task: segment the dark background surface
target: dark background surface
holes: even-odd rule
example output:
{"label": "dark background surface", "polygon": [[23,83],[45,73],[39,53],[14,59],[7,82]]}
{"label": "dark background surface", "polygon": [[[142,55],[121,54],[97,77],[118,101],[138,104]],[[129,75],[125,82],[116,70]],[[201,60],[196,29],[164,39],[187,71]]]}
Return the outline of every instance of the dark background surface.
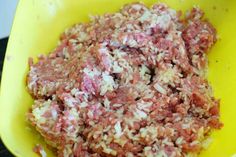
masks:
{"label": "dark background surface", "polygon": [[[6,49],[8,38],[3,38],[5,39],[0,39],[0,77],[2,73],[2,70],[4,59]],[[3,144],[1,140],[0,141],[0,157],[13,157],[13,156],[7,149]]]}

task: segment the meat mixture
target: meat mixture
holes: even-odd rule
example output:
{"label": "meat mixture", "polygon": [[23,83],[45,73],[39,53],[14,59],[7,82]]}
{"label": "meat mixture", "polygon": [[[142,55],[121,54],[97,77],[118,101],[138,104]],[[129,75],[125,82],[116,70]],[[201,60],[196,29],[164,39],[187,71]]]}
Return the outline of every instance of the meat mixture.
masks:
{"label": "meat mixture", "polygon": [[202,149],[207,147],[210,141],[209,135],[213,129],[219,129],[223,126],[219,119],[219,101],[213,96],[211,87],[206,78],[207,64],[207,52],[216,42],[216,32],[212,25],[203,17],[203,13],[200,9],[195,7],[182,18],[181,12],[176,11],[161,3],[155,4],[149,8],[140,2],[126,5],[117,13],[107,14],[91,17],[91,22],[77,24],[67,30],[61,35],[59,45],[48,55],[40,55],[36,64],[30,59],[30,70],[27,77],[27,86],[34,99],[34,103],[28,115],[29,121],[40,133],[51,147],[55,148],[59,157],[182,157],[197,155]]}

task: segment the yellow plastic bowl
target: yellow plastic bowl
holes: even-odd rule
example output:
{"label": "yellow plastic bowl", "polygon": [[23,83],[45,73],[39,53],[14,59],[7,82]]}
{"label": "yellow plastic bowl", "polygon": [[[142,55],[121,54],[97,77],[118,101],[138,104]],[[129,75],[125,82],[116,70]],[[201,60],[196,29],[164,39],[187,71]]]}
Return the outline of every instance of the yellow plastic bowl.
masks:
{"label": "yellow plastic bowl", "polygon": [[[32,99],[28,93],[26,87],[25,80],[28,69],[28,57],[35,57],[39,54],[48,52],[56,46],[60,34],[68,27],[78,22],[83,22],[88,21],[88,15],[101,14],[108,12],[115,12],[126,3],[131,2],[135,0],[20,0],[18,6],[10,37],[7,49],[1,85],[0,114],[0,134],[2,139],[5,144],[15,156],[26,157],[38,156],[31,149],[38,143],[43,144],[49,156],[53,156],[52,152],[47,149],[42,139],[37,132],[30,128],[25,118],[25,114],[33,103]],[[209,79],[213,87],[215,96],[221,99],[221,119],[224,124],[223,129],[212,134],[213,142],[209,148],[201,153],[200,157],[232,157],[236,152],[236,67],[236,17],[236,1],[232,0],[162,0],[175,9],[180,9],[184,11],[190,8],[194,5],[200,6],[206,13],[206,17],[211,21],[218,31],[219,40],[209,54]],[[148,5],[153,4],[157,0],[143,0]]]}

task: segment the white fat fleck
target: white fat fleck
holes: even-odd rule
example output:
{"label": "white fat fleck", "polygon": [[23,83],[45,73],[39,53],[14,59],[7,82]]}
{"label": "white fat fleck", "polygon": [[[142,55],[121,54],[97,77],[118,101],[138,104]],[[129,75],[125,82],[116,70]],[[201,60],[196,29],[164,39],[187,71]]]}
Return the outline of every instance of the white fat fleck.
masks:
{"label": "white fat fleck", "polygon": [[114,61],[113,66],[113,73],[119,73],[123,72],[123,68],[120,66],[119,66],[117,61]]}
{"label": "white fat fleck", "polygon": [[169,26],[171,21],[171,19],[170,15],[166,14],[159,15],[159,16],[155,14],[153,14],[152,17],[150,26],[153,27],[155,27],[157,25],[162,29],[166,30]]}
{"label": "white fat fleck", "polygon": [[[84,92],[80,92],[77,94],[82,94],[85,101],[88,101],[88,97],[89,97],[88,93]],[[76,94],[75,96],[77,96]]]}
{"label": "white fat fleck", "polygon": [[81,102],[80,104],[80,108],[81,106],[83,108],[88,106],[89,105],[85,102]]}
{"label": "white fat fleck", "polygon": [[93,69],[85,68],[84,67],[83,72],[92,78],[95,76],[98,76],[102,73],[100,72],[95,68]]}
{"label": "white fat fleck", "polygon": [[41,157],[47,157],[47,155],[45,151],[43,150],[45,149],[40,149],[39,154],[40,152]]}
{"label": "white fat fleck", "polygon": [[127,155],[125,156],[130,157],[134,157],[133,153],[129,152],[125,154]]}
{"label": "white fat fleck", "polygon": [[148,73],[150,73],[150,71],[146,66],[142,64],[141,68],[139,69],[141,77],[144,79],[145,78],[145,74]]}
{"label": "white fat fleck", "polygon": [[74,107],[74,104],[77,103],[78,103],[78,101],[72,97],[68,98],[63,99],[65,100],[65,104],[70,107]]}
{"label": "white fat fleck", "polygon": [[[63,53],[64,57],[68,59],[69,57],[70,59],[70,54],[68,52],[67,48],[63,48]],[[56,65],[59,66],[61,65]]]}
{"label": "white fat fleck", "polygon": [[89,118],[93,118],[93,113],[90,109],[87,114]]}
{"label": "white fat fleck", "polygon": [[152,140],[156,138],[157,138],[158,132],[157,133],[157,128],[153,126],[148,126],[144,128],[141,128],[140,130],[140,134],[142,138],[146,138],[147,137],[152,139]]}
{"label": "white fat fleck", "polygon": [[32,90],[33,85],[35,85],[38,79],[35,75],[31,77],[32,79],[28,84],[28,88]]}
{"label": "white fat fleck", "polygon": [[175,76],[175,72],[174,69],[170,68],[167,69],[167,70],[160,72],[159,77],[159,81],[161,81],[165,83],[169,83],[173,81]]}
{"label": "white fat fleck", "polygon": [[[144,150],[144,153],[145,157],[156,157],[156,154],[150,149],[148,148]],[[146,148],[146,147],[145,146],[145,148]],[[150,146],[150,148],[151,148],[151,147]]]}
{"label": "white fat fleck", "polygon": [[185,50],[184,46],[180,45],[179,48],[179,52],[180,50],[181,55],[185,55],[186,54],[186,50]]}
{"label": "white fat fleck", "polygon": [[77,43],[77,40],[75,39],[69,39],[69,42],[73,43]]}
{"label": "white fat fleck", "polygon": [[114,107],[121,107],[123,105],[121,104],[116,104],[118,103],[111,105]]}
{"label": "white fat fleck", "polygon": [[143,22],[149,19],[151,17],[149,16],[153,16],[152,15],[150,11],[146,10],[143,14],[139,19],[140,22]]}
{"label": "white fat fleck", "polygon": [[72,125],[71,125],[65,129],[69,132],[73,130],[72,129],[75,127]]}
{"label": "white fat fleck", "polygon": [[169,14],[172,18],[176,18],[176,10],[172,9],[168,9]]}
{"label": "white fat fleck", "polygon": [[120,49],[116,49],[113,51],[115,58],[120,59],[124,58],[122,57],[127,55],[126,54],[126,53],[122,51],[118,50]]}
{"label": "white fat fleck", "polygon": [[182,128],[185,129],[186,129],[190,128],[190,124],[188,123],[186,124],[182,124]]}
{"label": "white fat fleck", "polygon": [[174,39],[172,34],[171,33],[167,35],[166,38],[167,40],[172,41],[174,40],[172,39]]}
{"label": "white fat fleck", "polygon": [[155,83],[154,86],[155,89],[162,94],[166,94],[167,93],[165,89],[160,85],[157,83]]}
{"label": "white fat fleck", "polygon": [[149,108],[151,107],[153,103],[151,102],[141,102],[137,103],[137,105],[138,109],[143,110],[147,112],[151,111],[150,110]]}
{"label": "white fat fleck", "polygon": [[112,75],[111,77],[107,71],[105,72],[103,72],[102,75],[102,79],[101,88],[100,95],[104,95],[107,91],[112,91],[115,87],[116,89],[116,85],[114,81]]}
{"label": "white fat fleck", "polygon": [[108,132],[111,128],[111,126],[110,125],[106,127],[103,131],[104,132]]}
{"label": "white fat fleck", "polygon": [[157,56],[157,60],[158,62],[162,60],[161,59],[165,56],[165,53],[164,52],[160,52]]}
{"label": "white fat fleck", "polygon": [[85,39],[86,41],[88,37],[87,33],[80,31],[79,34],[78,40],[81,42],[85,41]]}
{"label": "white fat fleck", "polygon": [[115,137],[119,138],[123,133],[122,130],[121,125],[119,120],[117,123],[116,121],[116,124],[114,126],[116,132]]}
{"label": "white fat fleck", "polygon": [[107,145],[103,142],[101,142],[100,145],[101,145],[103,149],[103,153],[104,152],[108,154],[112,154],[114,156],[118,155],[116,154],[118,153],[114,150],[106,146]]}
{"label": "white fat fleck", "polygon": [[191,141],[190,146],[192,146],[196,145],[200,143],[200,142],[196,140],[192,142]]}
{"label": "white fat fleck", "polygon": [[127,24],[126,28],[127,27],[130,31],[131,30],[134,28],[132,24]]}
{"label": "white fat fleck", "polygon": [[198,139],[201,139],[199,140],[204,139],[204,127],[202,127],[198,130],[198,134],[196,135],[198,135]]}
{"label": "white fat fleck", "polygon": [[160,151],[159,151],[157,155],[154,157],[168,157],[166,153],[162,150]]}
{"label": "white fat fleck", "polygon": [[105,108],[110,109],[110,101],[106,98],[105,97],[104,104]]}
{"label": "white fat fleck", "polygon": [[[134,130],[129,130],[128,126],[126,124],[126,128],[125,126],[124,131],[128,137],[129,138],[135,141],[138,141],[139,139],[138,135],[134,135]],[[127,118],[129,119],[125,119],[128,120],[125,122],[133,127],[133,122],[135,121],[131,121],[134,119],[132,118]],[[129,122],[130,121],[132,122]]]}
{"label": "white fat fleck", "polygon": [[38,79],[37,75],[36,74],[36,68],[35,68],[31,66],[30,69],[30,76],[32,80],[28,83],[28,88],[31,89],[32,89],[33,85],[35,85]]}
{"label": "white fat fleck", "polygon": [[128,36],[127,35],[123,37],[122,44],[126,44],[126,43],[128,40]]}
{"label": "white fat fleck", "polygon": [[152,147],[150,146],[146,146],[145,148],[144,146],[144,151],[151,151]]}
{"label": "white fat fleck", "polygon": [[162,144],[168,145],[172,145],[173,143],[168,140],[170,139],[166,138],[162,141]]}
{"label": "white fat fleck", "polygon": [[111,46],[118,47],[120,46],[120,43],[119,42],[115,40],[111,40],[110,43]]}
{"label": "white fat fleck", "polygon": [[77,120],[79,117],[78,111],[74,108],[72,108],[69,112],[68,120]]}
{"label": "white fat fleck", "polygon": [[77,88],[73,88],[71,91],[72,96],[73,95],[77,95],[75,94],[79,92],[79,89]]}
{"label": "white fat fleck", "polygon": [[175,143],[178,145],[181,145],[183,142],[183,137],[178,137]]}
{"label": "white fat fleck", "polygon": [[46,111],[50,110],[50,107],[51,101],[47,101],[43,103],[38,107],[34,109],[33,109],[32,113],[34,116],[36,121],[39,121],[39,123],[45,123],[46,121],[46,120],[43,116],[43,115]]}
{"label": "white fat fleck", "polygon": [[127,40],[129,41],[125,42],[131,47],[136,47],[138,44],[139,43],[135,40],[131,38]]}
{"label": "white fat fleck", "polygon": [[58,115],[56,110],[54,109],[51,110],[52,117],[55,121],[56,120]]}
{"label": "white fat fleck", "polygon": [[[156,47],[152,46],[150,47],[153,52],[158,53],[159,51],[160,50]],[[152,45],[152,43],[149,44]]]}
{"label": "white fat fleck", "polygon": [[66,144],[64,149],[63,150],[63,155],[64,157],[69,156],[67,155],[72,153],[71,146],[70,144]]}
{"label": "white fat fleck", "polygon": [[141,120],[142,119],[146,119],[147,118],[147,114],[145,112],[138,109],[136,109],[136,111],[134,113],[135,118]]}
{"label": "white fat fleck", "polygon": [[133,6],[132,4],[132,8],[138,11],[139,10],[143,7],[139,4],[134,4]]}
{"label": "white fat fleck", "polygon": [[127,142],[129,140],[122,138],[117,138],[113,141],[118,144],[122,147],[124,147],[124,146]]}
{"label": "white fat fleck", "polygon": [[147,98],[148,99],[153,97],[154,95],[154,91],[148,88],[143,91],[144,97],[142,98]]}

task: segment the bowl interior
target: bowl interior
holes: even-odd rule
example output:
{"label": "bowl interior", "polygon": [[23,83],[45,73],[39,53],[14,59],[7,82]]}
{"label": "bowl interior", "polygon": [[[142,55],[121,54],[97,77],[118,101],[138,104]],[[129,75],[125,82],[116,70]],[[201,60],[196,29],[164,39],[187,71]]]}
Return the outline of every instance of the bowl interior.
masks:
{"label": "bowl interior", "polygon": [[[126,3],[132,2],[136,0],[117,0],[113,1],[107,0],[73,0],[69,1],[65,0],[45,0],[35,1],[21,0],[18,6],[7,49],[1,85],[0,114],[0,135],[6,146],[17,156],[37,156],[32,150],[36,143],[40,143],[44,145],[49,157],[53,155],[51,151],[47,149],[42,139],[36,131],[30,127],[26,120],[25,115],[32,104],[32,99],[28,93],[26,87],[25,80],[28,69],[28,57],[35,57],[39,54],[43,53],[47,53],[56,46],[60,34],[66,28],[76,23],[89,21],[88,15],[102,14],[108,12],[115,12]],[[236,152],[236,135],[234,132],[236,129],[236,124],[233,119],[236,119],[236,92],[234,91],[236,87],[236,62],[234,62],[236,55],[234,48],[236,45],[236,21],[234,15],[236,15],[236,1],[228,0],[162,0],[174,8],[183,10],[190,9],[194,4],[199,6],[206,12],[205,16],[211,21],[218,31],[219,39],[217,43],[209,54],[209,78],[210,82],[213,87],[215,96],[221,99],[221,119],[224,124],[223,130],[218,131],[214,131],[212,135],[213,142],[208,149],[200,154],[201,157],[210,157],[215,156],[226,157],[233,156]],[[157,0],[142,0],[148,5],[153,4]]]}

